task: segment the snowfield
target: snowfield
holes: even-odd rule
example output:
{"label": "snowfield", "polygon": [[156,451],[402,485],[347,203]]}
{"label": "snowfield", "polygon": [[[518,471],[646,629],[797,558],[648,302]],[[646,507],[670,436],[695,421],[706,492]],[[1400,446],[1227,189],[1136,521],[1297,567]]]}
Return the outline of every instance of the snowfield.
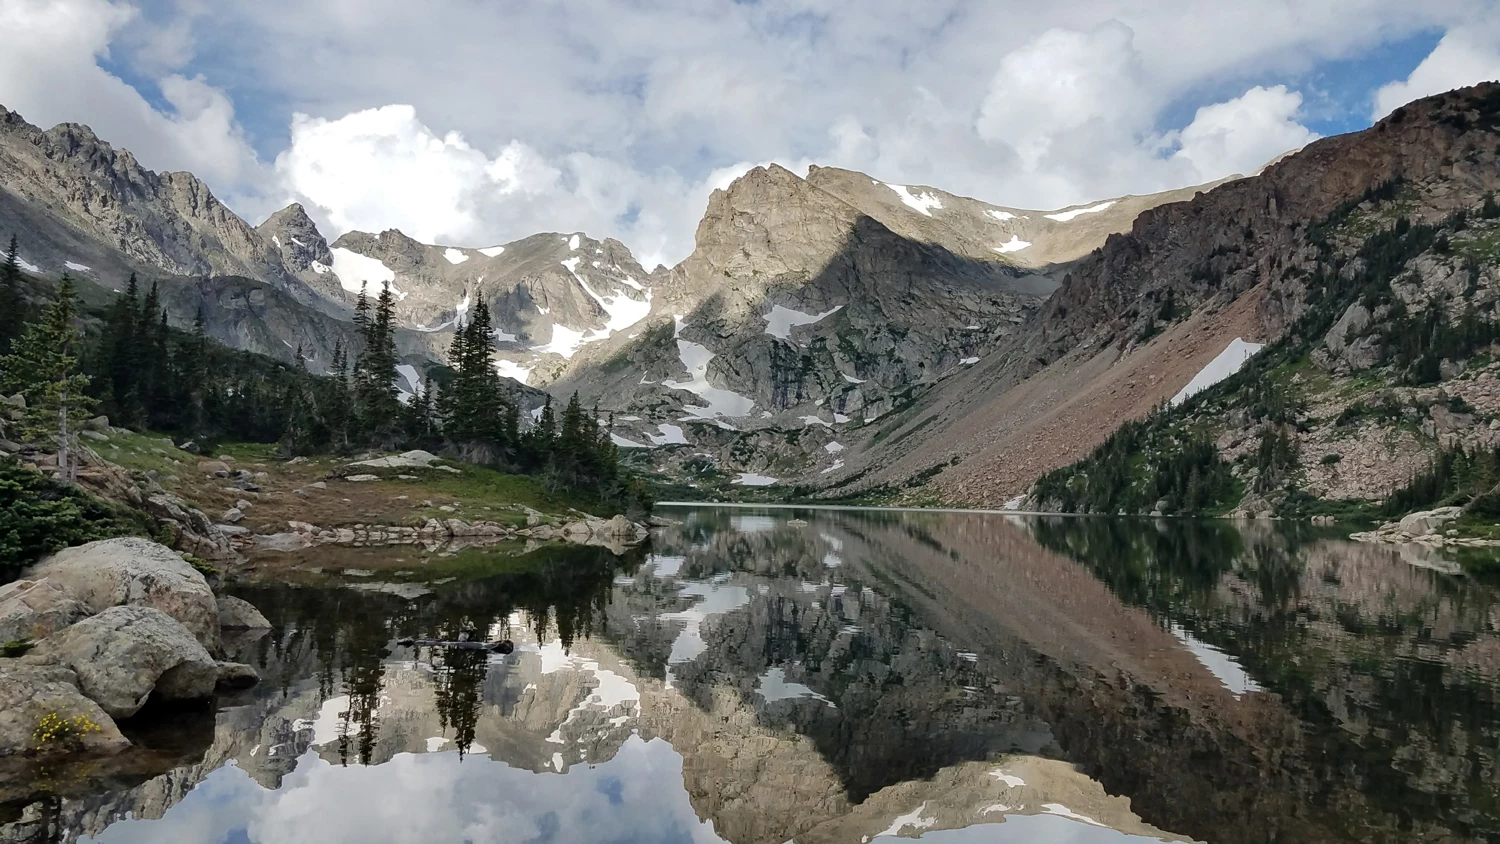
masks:
{"label": "snowfield", "polygon": [[[382,285],[395,282],[395,273],[378,259],[363,255],[342,247],[331,248],[334,261],[332,269],[339,281],[341,287],[347,291],[358,293],[366,283],[370,289],[366,292],[372,296],[378,294]],[[401,295],[392,285],[392,291]]]}
{"label": "snowfield", "polygon": [[1008,254],[1022,250],[1030,246],[1031,242],[1020,240],[1018,236],[1012,235],[1011,240],[997,247],[992,247],[993,251],[1002,254]]}
{"label": "snowfield", "polygon": [[808,314],[778,305],[774,305],[769,313],[762,317],[768,322],[765,333],[783,340],[790,340],[790,330],[795,326],[815,324],[839,311],[843,306],[836,306],[830,310],[816,315]]}
{"label": "snowfield", "polygon": [[1059,222],[1068,222],[1082,215],[1101,212],[1113,206],[1116,202],[1112,200],[1100,203],[1093,206],[1071,210],[1054,214],[1043,215],[1047,218]]}
{"label": "snowfield", "polygon": [[[523,367],[512,361],[505,359],[500,359],[495,362],[495,367],[499,375],[510,378],[522,384],[526,384],[530,374],[535,367]],[[539,408],[534,416],[539,417]]]}
{"label": "snowfield", "polygon": [[1200,371],[1193,378],[1169,403],[1173,406],[1179,405],[1194,395],[1237,373],[1247,360],[1263,348],[1263,344],[1249,343],[1237,337],[1222,352]]}
{"label": "snowfield", "polygon": [[754,407],[754,400],[730,391],[713,387],[707,376],[708,364],[716,355],[704,346],[680,338],[683,322],[681,316],[674,316],[679,358],[690,377],[688,381],[663,380],[662,385],[670,389],[687,391],[696,395],[707,403],[706,407],[685,406],[686,420],[713,420],[720,416],[742,417],[750,414]]}
{"label": "snowfield", "polygon": [[924,192],[918,195],[913,195],[907,186],[886,183],[887,187],[898,194],[904,204],[925,216],[932,216],[930,209],[942,209],[942,205],[939,199],[929,192]]}

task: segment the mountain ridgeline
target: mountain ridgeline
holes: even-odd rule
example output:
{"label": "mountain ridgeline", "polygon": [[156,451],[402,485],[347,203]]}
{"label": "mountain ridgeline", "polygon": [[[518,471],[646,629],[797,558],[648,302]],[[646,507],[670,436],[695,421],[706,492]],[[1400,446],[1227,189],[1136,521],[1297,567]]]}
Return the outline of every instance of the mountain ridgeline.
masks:
{"label": "mountain ridgeline", "polygon": [[[1496,344],[1500,339],[1500,203],[1500,85],[1424,101],[1399,110],[1371,132],[1376,143],[1415,131],[1432,137],[1435,160],[1375,173],[1385,177],[1315,219],[1284,228],[1284,248],[1270,256],[1269,276],[1240,295],[1256,295],[1264,339],[1273,341],[1224,381],[1116,431],[1086,459],[1043,475],[1031,490],[1032,504],[1041,508],[1085,512],[1240,513],[1293,515],[1353,513],[1398,515],[1412,509],[1484,498],[1500,481]],[[1206,266],[1221,298],[1235,294],[1236,262]]]}
{"label": "mountain ridgeline", "polygon": [[[132,271],[157,293],[171,329],[189,331],[200,313],[205,337],[294,364],[330,376],[364,338],[355,310],[360,291],[389,287],[392,352],[409,396],[426,377],[457,367],[455,339],[487,309],[479,357],[525,396],[517,429],[529,429],[541,391],[599,408],[609,441],[626,463],[707,495],[762,494],[1001,505],[1029,492],[1038,506],[1113,512],[1275,510],[1314,500],[1382,501],[1446,449],[1487,450],[1489,306],[1497,256],[1484,199],[1497,188],[1497,85],[1487,84],[1415,102],[1364,132],[1321,140],[1254,175],[1152,196],[1122,197],[1049,212],[1002,207],[929,187],[892,184],[852,171],[813,166],[804,178],[776,165],[754,169],[710,197],[690,256],[677,266],[646,270],[621,242],[565,231],[480,247],[423,244],[397,231],[344,233],[329,243],[304,207],[292,204],[255,227],[232,215],[190,174],[153,174],[79,125],[33,128],[12,112],[0,113],[0,229],[20,234],[22,268],[46,276],[72,272],[84,297],[107,297]],[[1155,411],[1237,339],[1269,345],[1242,374],[1174,411]],[[1430,338],[1425,345],[1402,342],[1397,329]]]}

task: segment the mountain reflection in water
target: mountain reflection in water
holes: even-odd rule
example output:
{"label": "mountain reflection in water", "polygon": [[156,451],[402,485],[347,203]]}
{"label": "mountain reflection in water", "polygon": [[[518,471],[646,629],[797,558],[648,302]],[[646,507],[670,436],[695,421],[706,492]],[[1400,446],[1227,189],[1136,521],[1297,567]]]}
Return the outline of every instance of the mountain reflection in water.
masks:
{"label": "mountain reflection in water", "polygon": [[[1334,532],[1286,524],[1006,517],[982,514],[700,507],[667,511],[683,525],[658,531],[649,549],[619,557],[597,548],[468,549],[449,556],[412,549],[319,549],[316,558],[263,557],[260,580],[233,589],[263,610],[275,629],[235,646],[265,679],[184,733],[177,713],[136,728],[156,761],[126,770],[0,780],[0,842],[365,842],[656,841],[812,844],[919,838],[931,842],[1476,842],[1499,841],[1500,610],[1495,591],[1415,552],[1346,542]],[[466,630],[516,641],[514,654],[400,646],[402,638],[454,638]]]}

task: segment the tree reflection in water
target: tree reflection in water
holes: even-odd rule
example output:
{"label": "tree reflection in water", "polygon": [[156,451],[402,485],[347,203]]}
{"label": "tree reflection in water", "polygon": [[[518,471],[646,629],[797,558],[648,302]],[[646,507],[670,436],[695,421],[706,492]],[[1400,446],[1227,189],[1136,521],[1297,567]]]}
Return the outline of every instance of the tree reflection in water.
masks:
{"label": "tree reflection in water", "polygon": [[[397,654],[394,643],[403,638],[457,641],[464,632],[508,631],[516,614],[529,619],[539,642],[556,635],[566,650],[577,640],[603,632],[613,579],[638,567],[644,552],[634,551],[621,557],[601,547],[548,547],[516,558],[492,551],[498,574],[486,575],[481,563],[478,576],[433,586],[431,593],[412,600],[377,591],[307,587],[285,584],[245,586],[234,593],[265,609],[273,631],[257,643],[254,661],[267,673],[263,681],[278,684],[284,694],[304,672],[306,656],[315,660],[322,701],[346,695],[349,704],[338,715],[337,755],[342,764],[370,765],[379,733],[378,713],[383,698],[387,661]],[[412,658],[430,663],[435,679],[436,706],[444,729],[453,728],[459,752],[467,753],[472,745],[490,662],[489,651],[427,647],[412,651]]]}

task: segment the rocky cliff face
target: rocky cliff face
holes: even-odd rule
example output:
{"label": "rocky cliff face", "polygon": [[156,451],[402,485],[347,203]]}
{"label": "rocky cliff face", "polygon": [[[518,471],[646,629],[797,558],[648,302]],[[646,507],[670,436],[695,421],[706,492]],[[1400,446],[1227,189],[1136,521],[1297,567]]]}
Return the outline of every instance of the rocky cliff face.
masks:
{"label": "rocky cliff face", "polygon": [[179,276],[237,275],[266,280],[308,303],[317,300],[305,286],[288,275],[275,250],[255,230],[218,201],[201,181],[189,173],[155,173],[142,167],[128,151],[117,151],[82,124],[63,124],[44,131],[25,122],[19,114],[0,108],[0,184],[11,210],[26,212],[5,220],[25,245],[23,255],[42,272],[59,273],[65,270],[115,283],[99,274],[129,266]]}
{"label": "rocky cliff face", "polygon": [[[869,455],[868,470],[848,489],[895,482],[944,467],[930,488],[944,498],[991,505],[1003,504],[1046,470],[1082,457],[1126,419],[1136,418],[1178,392],[1236,339],[1264,344],[1284,337],[1318,301],[1314,278],[1319,271],[1362,266],[1358,253],[1369,236],[1399,223],[1435,223],[1462,209],[1476,217],[1485,197],[1500,187],[1494,112],[1500,87],[1492,83],[1413,103],[1367,131],[1320,141],[1253,176],[1226,183],[1189,201],[1163,205],[1141,213],[1129,232],[1111,237],[1101,248],[1066,268],[1057,291],[1012,343],[885,431],[888,442],[921,425],[924,434]],[[1475,264],[1476,293],[1455,296],[1447,313],[1457,321],[1467,301],[1483,307],[1494,266],[1485,223],[1475,222],[1449,240],[1472,244],[1449,255],[1414,259],[1415,290],[1467,284],[1465,261]],[[1380,332],[1380,322],[1352,311],[1344,328],[1361,323],[1353,333],[1337,334],[1318,360],[1373,363],[1368,335]],[[1413,293],[1407,307],[1419,311],[1428,297]]]}

